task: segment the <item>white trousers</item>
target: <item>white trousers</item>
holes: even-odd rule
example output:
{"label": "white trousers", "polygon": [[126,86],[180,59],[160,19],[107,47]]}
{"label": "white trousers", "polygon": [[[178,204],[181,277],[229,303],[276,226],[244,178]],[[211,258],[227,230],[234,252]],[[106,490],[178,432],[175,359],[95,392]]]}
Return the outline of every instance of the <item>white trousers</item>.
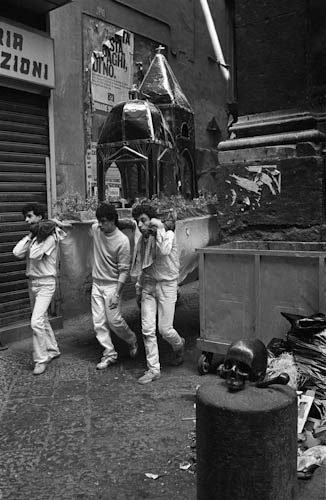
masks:
{"label": "white trousers", "polygon": [[147,368],[154,373],[160,372],[159,353],[156,332],[156,318],[158,318],[158,331],[165,340],[171,345],[173,350],[176,351],[182,346],[182,340],[180,336],[173,326],[175,309],[175,305],[177,298],[177,280],[157,282],[153,280],[147,280],[143,282],[141,305],[141,314],[142,332],[146,354]]}
{"label": "white trousers", "polygon": [[130,345],[133,345],[136,341],[136,334],[131,330],[126,322],[122,317],[119,303],[117,308],[109,309],[109,301],[115,292],[117,287],[116,284],[108,285],[102,285],[93,282],[92,289],[92,294],[91,298],[92,302],[92,310],[93,324],[97,339],[104,348],[103,356],[107,356],[116,359],[118,355],[111,340],[110,329],[120,338],[125,341]]}
{"label": "white trousers", "polygon": [[32,308],[31,326],[33,333],[33,359],[35,363],[38,362],[42,363],[48,361],[56,355],[59,354],[59,349],[51,326],[49,321],[47,312],[56,288],[56,281],[54,277],[46,277],[42,278],[29,278],[29,295]]}

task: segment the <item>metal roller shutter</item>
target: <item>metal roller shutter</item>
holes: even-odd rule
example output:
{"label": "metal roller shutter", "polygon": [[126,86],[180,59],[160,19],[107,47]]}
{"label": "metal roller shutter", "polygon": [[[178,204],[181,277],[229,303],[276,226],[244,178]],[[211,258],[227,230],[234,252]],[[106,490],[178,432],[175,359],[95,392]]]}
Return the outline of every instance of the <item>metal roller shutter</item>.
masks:
{"label": "metal roller shutter", "polygon": [[25,319],[30,316],[30,310],[27,283],[25,272],[25,261],[19,261],[12,255],[12,248],[27,232],[23,216],[21,212],[23,206],[29,202],[40,202],[46,205],[46,158],[49,154],[48,123],[48,98],[43,96],[6,88],[0,86],[0,328]]}

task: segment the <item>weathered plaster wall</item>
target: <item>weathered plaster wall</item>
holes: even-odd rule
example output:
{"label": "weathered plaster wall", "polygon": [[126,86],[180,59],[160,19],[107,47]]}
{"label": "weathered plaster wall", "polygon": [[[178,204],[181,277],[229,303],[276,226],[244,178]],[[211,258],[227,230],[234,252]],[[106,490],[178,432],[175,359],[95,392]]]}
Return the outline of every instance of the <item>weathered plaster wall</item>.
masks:
{"label": "weathered plaster wall", "polygon": [[[233,239],[260,240],[319,241],[323,239],[323,226],[324,222],[323,203],[323,191],[324,163],[320,156],[312,156],[274,159],[270,163],[276,167],[278,187],[275,183],[271,184],[271,176],[266,182],[260,182],[258,175],[248,173],[248,167],[256,162],[240,162],[233,165],[221,166],[218,170],[217,177],[221,202],[219,220],[221,227],[220,235],[223,241],[228,241]],[[247,188],[242,188],[247,184],[240,180],[248,180]]]}
{"label": "weathered plaster wall", "polygon": [[55,75],[56,87],[53,93],[55,146],[57,191],[59,197],[66,191],[85,193],[84,143],[82,97],[82,50],[80,8],[78,2],[73,2],[51,13],[50,33],[55,42]]}
{"label": "weathered plaster wall", "polygon": [[[227,137],[226,86],[217,66],[208,56],[213,56],[213,51],[204,19],[198,0],[166,0],[165,2],[141,0],[136,1],[108,0],[79,0],[51,13],[50,20],[51,34],[55,41],[56,75],[56,88],[54,92],[56,163],[57,173],[58,195],[71,191],[85,192],[85,173],[83,115],[83,83],[84,77],[82,63],[82,17],[83,13],[116,25],[168,46],[168,61],[172,68],[195,112],[196,145],[199,150],[211,151],[215,149],[219,139]],[[232,47],[229,29],[230,15],[226,7],[232,1],[219,0],[209,3],[220,39],[225,51],[225,59],[231,61]],[[217,126],[213,134],[205,130],[213,118]],[[198,164],[199,171],[206,167],[202,164]],[[200,161],[205,161],[205,157],[199,155]]]}

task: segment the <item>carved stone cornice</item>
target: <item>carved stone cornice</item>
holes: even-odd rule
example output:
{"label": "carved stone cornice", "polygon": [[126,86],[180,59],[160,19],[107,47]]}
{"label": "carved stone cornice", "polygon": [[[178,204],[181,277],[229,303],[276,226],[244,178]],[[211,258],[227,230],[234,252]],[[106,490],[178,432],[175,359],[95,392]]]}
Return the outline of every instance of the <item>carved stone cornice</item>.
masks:
{"label": "carved stone cornice", "polygon": [[240,116],[237,122],[230,127],[230,139],[220,142],[218,146],[220,163],[225,163],[241,161],[263,160],[269,158],[286,158],[303,156],[318,155],[322,149],[325,141],[325,128],[326,118],[324,113],[320,114],[308,111],[289,110],[277,112],[263,113],[252,115]]}

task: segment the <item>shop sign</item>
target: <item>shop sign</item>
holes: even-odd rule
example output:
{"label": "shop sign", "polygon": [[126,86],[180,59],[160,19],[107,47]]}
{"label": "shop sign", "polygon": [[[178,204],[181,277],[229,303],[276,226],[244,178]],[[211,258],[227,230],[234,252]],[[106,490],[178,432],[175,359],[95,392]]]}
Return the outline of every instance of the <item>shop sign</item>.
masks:
{"label": "shop sign", "polygon": [[35,84],[50,88],[54,88],[54,61],[53,40],[45,35],[37,33],[9,23],[0,19],[0,76],[12,78],[18,80]]}
{"label": "shop sign", "polygon": [[94,50],[92,55],[91,66],[91,86],[93,110],[109,111],[114,105],[129,98],[129,91],[132,85],[133,71],[133,61],[134,39],[133,34],[123,29],[119,30],[115,29],[102,43],[100,50]]}

